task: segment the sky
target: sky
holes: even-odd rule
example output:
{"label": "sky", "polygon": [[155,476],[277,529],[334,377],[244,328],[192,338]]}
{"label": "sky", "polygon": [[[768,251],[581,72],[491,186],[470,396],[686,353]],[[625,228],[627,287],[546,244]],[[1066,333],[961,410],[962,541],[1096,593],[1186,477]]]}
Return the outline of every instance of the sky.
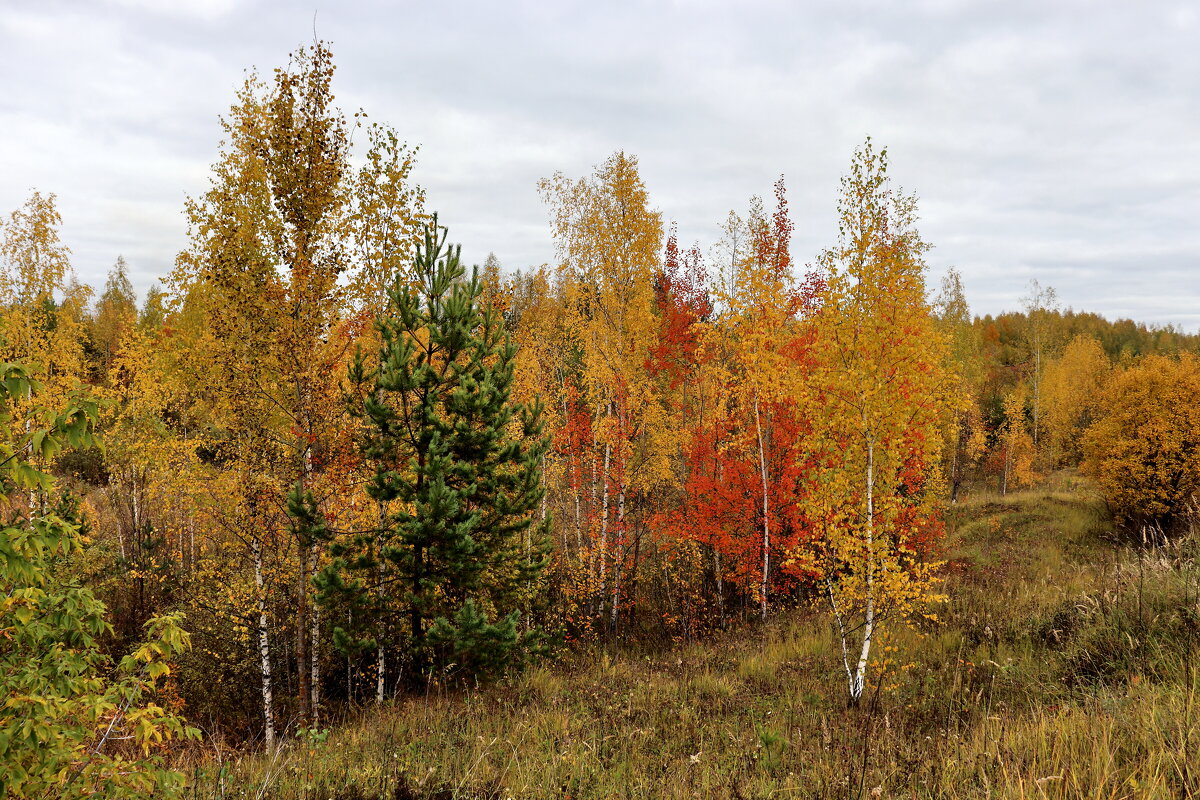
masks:
{"label": "sky", "polygon": [[785,175],[796,229],[792,253],[803,264],[836,242],[837,182],[866,136],[889,149],[893,181],[917,196],[933,286],[950,266],[959,269],[975,314],[1018,309],[1032,279],[1055,288],[1063,307],[1200,330],[1200,14],[1195,2],[909,1],[780,2],[679,0],[628,2],[328,0],[0,0],[0,212],[8,214],[36,190],[56,193],[76,274],[99,289],[118,255],[124,255],[139,293],[166,274],[186,242],[184,199],[204,193],[221,138],[219,121],[251,67],[268,74],[315,35],[331,43],[337,68],[334,87],[340,107],[391,125],[420,151],[414,176],[471,263],[493,251],[509,271],[556,261],[547,212],[536,182],[557,172],[583,178],[617,149],[636,155],[653,205],[678,226],[681,245],[712,246],[729,211],[746,212],[752,195],[770,197],[774,180]]}

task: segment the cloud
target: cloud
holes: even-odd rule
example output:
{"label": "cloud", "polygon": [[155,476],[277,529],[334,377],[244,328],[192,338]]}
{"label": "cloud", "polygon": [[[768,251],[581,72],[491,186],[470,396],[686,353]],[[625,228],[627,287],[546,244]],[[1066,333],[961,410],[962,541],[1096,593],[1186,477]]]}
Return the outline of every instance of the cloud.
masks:
{"label": "cloud", "polygon": [[833,242],[837,180],[864,135],[890,147],[895,181],[920,195],[933,280],[950,264],[961,268],[974,309],[992,313],[1017,306],[1029,277],[1056,287],[1065,305],[1197,329],[1200,291],[1193,280],[1200,244],[1194,221],[1200,213],[1200,51],[1194,45],[1200,19],[1189,4],[1162,1],[1129,5],[1076,2],[750,2],[478,3],[402,4],[356,0],[315,8],[287,2],[113,0],[103,4],[52,2],[5,10],[0,17],[0,63],[14,79],[0,98],[0,209],[16,208],[31,187],[58,192],[77,271],[97,286],[119,252],[130,260],[139,290],[166,271],[184,242],[183,196],[203,191],[220,135],[219,120],[251,65],[267,73],[316,32],[334,43],[339,103],[390,123],[421,149],[416,175],[473,262],[494,250],[509,269],[551,261],[555,252],[535,181],[558,171],[581,176],[618,148],[636,154],[654,203],[680,226],[681,242],[712,243],[729,209],[744,211],[750,194],[769,194],[776,176],[786,173],[797,231],[793,251],[802,263]]}

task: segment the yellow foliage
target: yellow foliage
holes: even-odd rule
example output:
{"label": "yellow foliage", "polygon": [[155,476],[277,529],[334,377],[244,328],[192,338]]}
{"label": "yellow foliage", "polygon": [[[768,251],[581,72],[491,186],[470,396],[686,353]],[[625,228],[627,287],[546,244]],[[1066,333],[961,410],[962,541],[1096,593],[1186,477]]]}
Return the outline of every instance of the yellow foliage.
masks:
{"label": "yellow foliage", "polygon": [[1023,381],[1004,397],[1003,405],[1004,421],[1000,439],[1003,462],[1001,492],[1006,494],[1010,487],[1028,486],[1036,480],[1036,474],[1033,467],[1035,448],[1033,438],[1029,435],[1026,424],[1026,409],[1029,398],[1029,389]]}
{"label": "yellow foliage", "polygon": [[1200,357],[1185,352],[1177,358],[1153,355],[1115,375],[1102,396],[1100,418],[1085,434],[1086,469],[1094,476],[1119,522],[1130,524],[1147,524],[1167,528],[1196,501],[1200,486]]}
{"label": "yellow foliage", "polygon": [[1084,432],[1096,419],[1100,410],[1104,386],[1111,371],[1111,364],[1099,342],[1093,337],[1080,334],[1070,342],[1061,356],[1046,366],[1042,384],[1043,422],[1052,457],[1061,462],[1078,464],[1082,457],[1082,440]]}
{"label": "yellow foliage", "polygon": [[876,153],[869,143],[857,152],[850,175],[842,179],[838,245],[824,253],[820,262],[827,285],[817,317],[812,391],[821,404],[815,418],[814,446],[822,450],[809,516],[821,528],[816,550],[796,553],[794,563],[819,575],[841,632],[843,658],[851,699],[857,701],[863,691],[875,627],[890,618],[909,619],[935,599],[936,565],[927,562],[919,548],[924,528],[933,516],[940,480],[937,468],[942,440],[940,425],[955,401],[953,377],[946,372],[946,339],[935,326],[925,298],[925,244],[916,229],[916,199],[891,191],[886,178],[886,151]]}

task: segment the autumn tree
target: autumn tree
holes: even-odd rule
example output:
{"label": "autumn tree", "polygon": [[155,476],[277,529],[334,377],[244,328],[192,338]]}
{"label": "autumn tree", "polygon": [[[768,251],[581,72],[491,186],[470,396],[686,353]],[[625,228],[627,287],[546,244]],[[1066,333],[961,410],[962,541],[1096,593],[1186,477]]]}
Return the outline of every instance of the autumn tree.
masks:
{"label": "autumn tree", "polygon": [[261,547],[274,538],[271,528],[283,533],[294,569],[290,587],[295,686],[299,718],[310,725],[320,709],[322,625],[310,585],[324,547],[286,515],[286,495],[294,485],[320,499],[323,514],[350,472],[331,468],[333,455],[346,452],[343,400],[333,375],[342,374],[371,314],[380,307],[384,282],[400,272],[412,246],[421,215],[422,191],[411,183],[412,151],[384,126],[370,126],[361,168],[351,166],[352,134],[362,117],[350,120],[334,105],[332,53],[320,42],[299,50],[269,83],[251,74],[223,126],[228,139],[214,168],[210,191],[187,204],[193,243],[180,257],[172,282],[177,302],[200,310],[188,338],[206,356],[191,365],[194,385],[211,387],[207,396],[198,398],[211,422],[224,470],[253,477],[241,485],[256,487],[254,497],[243,497],[241,520],[252,520],[260,533],[245,538],[254,553],[257,581],[264,563]]}
{"label": "autumn tree", "polygon": [[62,289],[70,273],[70,250],[60,241],[59,228],[62,223],[54,193],[47,195],[34,191],[22,207],[12,212],[4,222],[0,239],[0,260],[4,268],[0,271],[0,292],[6,305],[32,307],[50,297]]}
{"label": "autumn tree", "polygon": [[1042,378],[1049,351],[1053,343],[1054,321],[1058,308],[1057,294],[1053,287],[1043,286],[1036,280],[1030,280],[1028,295],[1023,300],[1027,321],[1026,339],[1029,357],[1027,372],[1031,390],[1032,421],[1031,426],[1034,447],[1038,446],[1042,421]]}
{"label": "autumn tree", "polygon": [[1059,357],[1047,364],[1043,378],[1044,420],[1047,441],[1055,462],[1078,465],[1083,457],[1082,443],[1085,432],[1099,417],[1106,383],[1113,367],[1097,339],[1081,334],[1071,340]]}
{"label": "autumn tree", "polygon": [[821,533],[817,541],[797,549],[794,563],[817,577],[836,622],[850,701],[857,704],[864,692],[874,639],[880,624],[919,615],[933,595],[936,573],[927,548],[937,529],[936,505],[941,424],[952,388],[945,367],[945,342],[935,326],[925,298],[925,254],[930,247],[918,234],[916,199],[889,187],[887,151],[875,149],[870,140],[855,153],[850,173],[842,179],[838,205],[839,241],[818,260],[827,286],[819,297],[812,391],[820,406],[814,417],[820,447],[818,489],[810,498],[810,517]]}
{"label": "autumn tree", "polygon": [[987,433],[980,405],[984,366],[977,332],[972,323],[960,273],[951,268],[944,277],[934,305],[935,326],[947,343],[945,370],[956,379],[955,395],[963,402],[951,410],[945,422],[945,442],[943,454],[943,471],[949,486],[951,502],[956,502],[971,467],[986,451]]}
{"label": "autumn tree", "polygon": [[1000,461],[1000,493],[1005,496],[1010,487],[1027,486],[1035,480],[1034,468],[1035,444],[1028,431],[1027,410],[1030,393],[1026,384],[1021,382],[1004,396],[1002,408],[1003,420],[997,436],[997,457]]}
{"label": "autumn tree", "polygon": [[793,275],[790,252],[791,230],[783,178],[775,186],[775,208],[769,216],[760,199],[753,199],[747,220],[731,214],[720,258],[730,261],[714,292],[716,309],[711,325],[691,326],[693,338],[699,330],[699,358],[688,384],[703,413],[689,425],[683,457],[687,464],[683,508],[664,514],[678,516],[678,525],[667,526],[713,549],[719,613],[724,615],[723,596],[727,580],[743,591],[761,617],[767,616],[773,588],[787,571],[783,558],[795,545],[806,526],[798,502],[805,491],[807,464],[803,443],[810,431],[803,400],[803,379],[808,371],[810,330],[807,317],[816,283],[799,284]]}
{"label": "autumn tree", "polygon": [[1144,525],[1170,533],[1194,506],[1200,494],[1200,357],[1186,352],[1177,358],[1153,355],[1112,376],[1102,399],[1098,419],[1088,430],[1084,440],[1085,468],[1093,475],[1119,524],[1135,529]]}
{"label": "autumn tree", "polygon": [[14,211],[0,225],[0,303],[3,307],[0,347],[6,359],[28,364],[42,379],[48,397],[56,401],[64,399],[77,383],[86,377],[86,363],[83,345],[85,308],[92,290],[75,282],[70,263],[70,251],[61,240],[59,229],[62,223],[54,194],[45,195],[35,191],[21,208]]}
{"label": "autumn tree", "polygon": [[110,367],[124,337],[137,322],[136,297],[128,273],[128,265],[123,257],[118,257],[106,280],[105,289],[97,302],[93,327],[95,343],[99,351],[101,375],[106,378]]}
{"label": "autumn tree", "polygon": [[573,421],[588,428],[578,431],[579,440],[591,443],[585,485],[574,489],[586,493],[588,540],[584,591],[593,610],[607,617],[608,628],[617,629],[624,590],[637,570],[646,510],[640,499],[669,474],[663,438],[662,411],[647,370],[647,361],[658,327],[654,312],[654,284],[663,238],[661,215],[649,207],[649,199],[634,157],[619,151],[597,167],[592,176],[574,181],[559,173],[539,185],[551,209],[551,221],[560,261],[558,276],[564,287],[568,331],[579,357],[570,377],[580,405]]}

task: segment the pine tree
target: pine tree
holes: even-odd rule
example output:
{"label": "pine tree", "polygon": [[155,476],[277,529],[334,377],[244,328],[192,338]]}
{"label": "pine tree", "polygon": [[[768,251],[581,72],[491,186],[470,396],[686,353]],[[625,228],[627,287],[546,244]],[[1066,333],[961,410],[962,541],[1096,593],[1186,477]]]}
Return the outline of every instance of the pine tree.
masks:
{"label": "pine tree", "polygon": [[446,248],[446,231],[435,219],[426,231],[407,282],[397,279],[390,290],[390,311],[376,321],[381,340],[377,369],[369,373],[361,355],[351,370],[351,383],[368,389],[357,413],[366,425],[361,451],[374,472],[366,492],[379,506],[378,524],[370,531],[341,537],[330,546],[331,563],[317,579],[321,599],[349,616],[350,624],[335,631],[335,642],[347,654],[375,649],[378,670],[377,697],[382,699],[387,653],[399,650],[407,661],[410,684],[424,679],[434,667],[467,675],[491,674],[541,648],[542,632],[526,624],[518,633],[520,611],[528,610],[547,555],[548,520],[534,518],[543,496],[540,462],[550,443],[542,434],[541,408],[512,403],[510,397],[515,351],[495,310],[479,308],[483,286],[477,274],[465,281],[458,247]]}

